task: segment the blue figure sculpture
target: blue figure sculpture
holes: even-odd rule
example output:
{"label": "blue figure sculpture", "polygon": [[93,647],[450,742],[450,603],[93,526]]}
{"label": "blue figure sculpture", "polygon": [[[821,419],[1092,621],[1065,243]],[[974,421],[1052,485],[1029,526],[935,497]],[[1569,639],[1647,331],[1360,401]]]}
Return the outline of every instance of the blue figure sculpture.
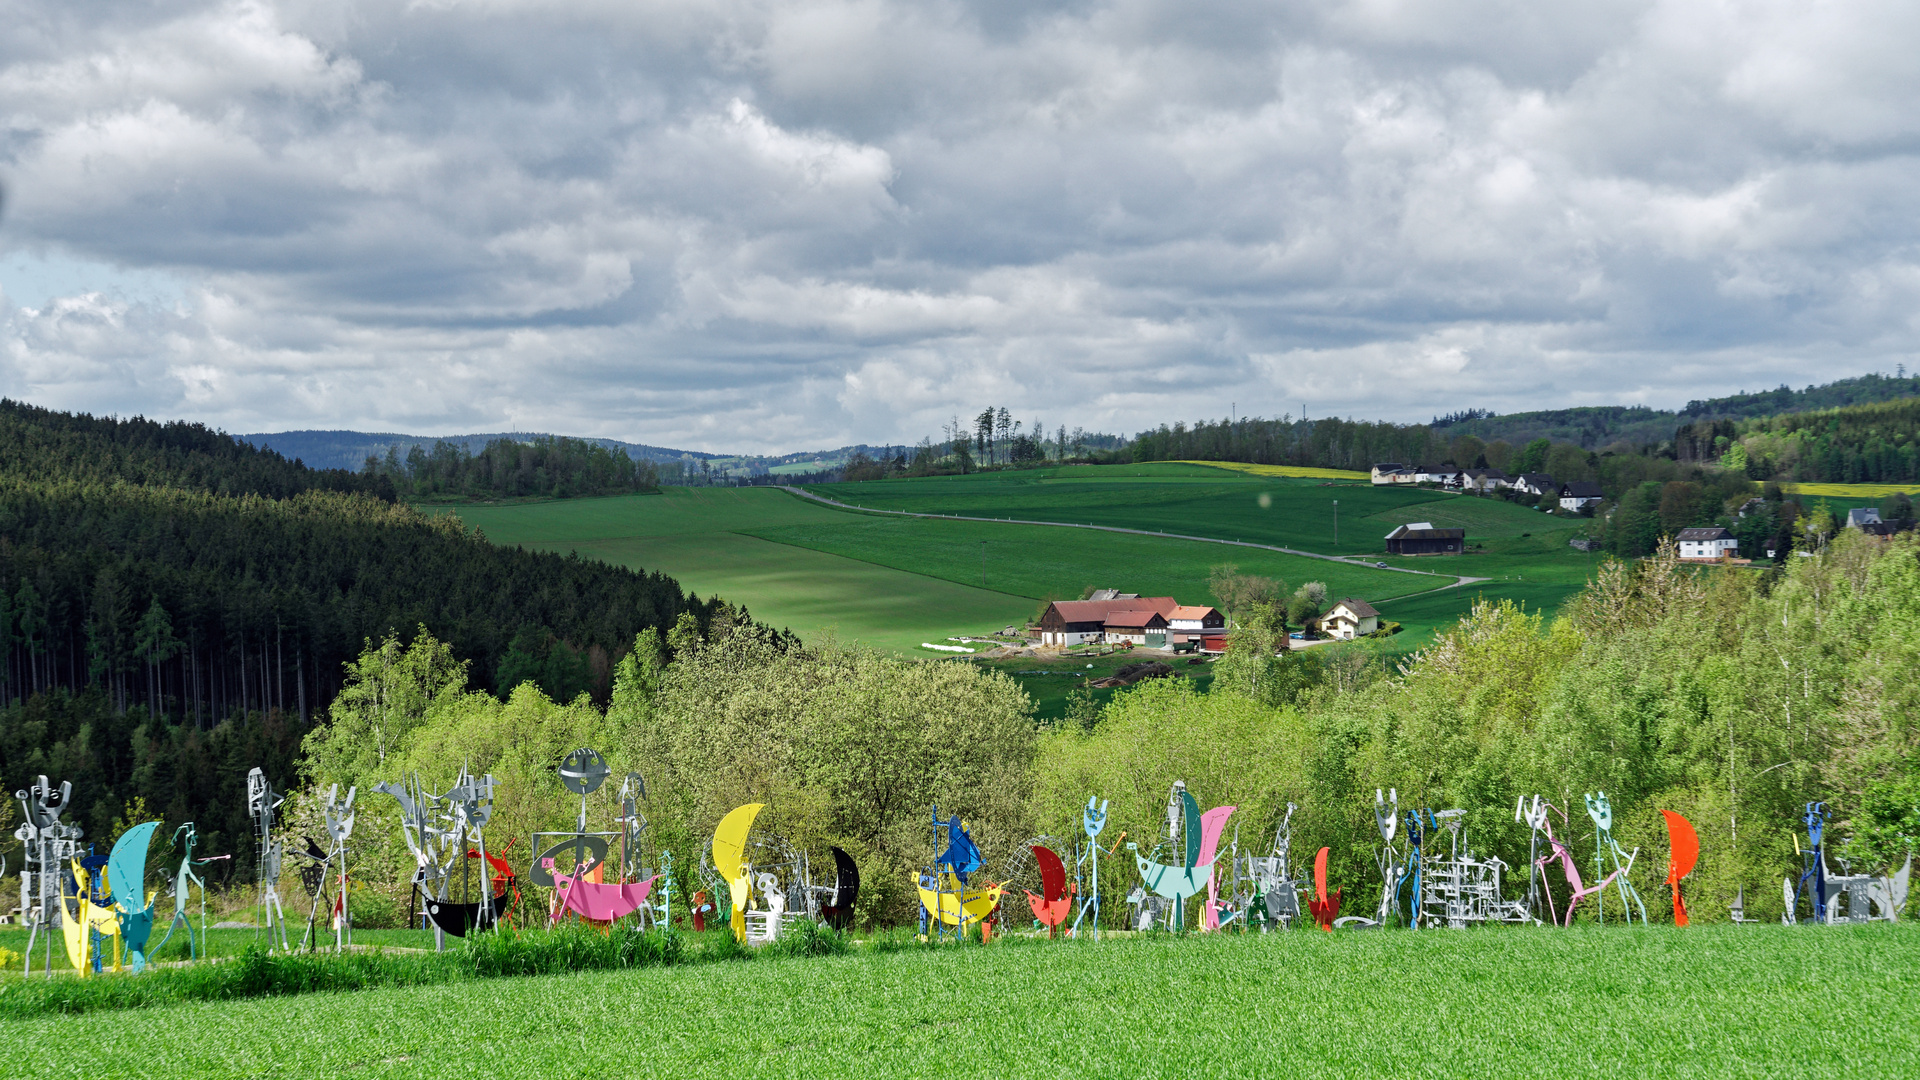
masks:
{"label": "blue figure sculpture", "polygon": [[1091,865],[1091,888],[1081,901],[1081,907],[1073,925],[1071,936],[1077,937],[1081,922],[1091,913],[1092,917],[1092,937],[1097,941],[1100,936],[1099,918],[1098,863],[1100,852],[1097,839],[1106,824],[1108,801],[1100,800],[1096,809],[1096,799],[1091,796],[1083,815],[1083,828],[1088,840],[1085,858]]}
{"label": "blue figure sculpture", "polygon": [[945,825],[948,831],[948,848],[935,859],[936,865],[948,867],[961,884],[968,884],[968,874],[979,870],[983,864],[981,853],[970,837],[958,814],[942,822],[936,816],[935,821]]}
{"label": "blue figure sculpture", "polygon": [[1825,863],[1822,847],[1825,825],[1830,816],[1824,802],[1811,802],[1806,805],[1802,819],[1808,834],[1811,846],[1803,855],[1806,865],[1797,887],[1789,898],[1784,920],[1790,926],[1796,919],[1800,895],[1805,892],[1813,907],[1813,923],[1822,925],[1828,921]]}
{"label": "blue figure sculpture", "polygon": [[1428,808],[1408,811],[1406,816],[1409,851],[1405,867],[1400,876],[1401,886],[1411,885],[1410,902],[1406,909],[1409,920],[1408,925],[1416,929],[1420,927],[1423,898],[1422,894],[1423,878],[1423,854],[1422,847],[1425,831],[1437,827]]}

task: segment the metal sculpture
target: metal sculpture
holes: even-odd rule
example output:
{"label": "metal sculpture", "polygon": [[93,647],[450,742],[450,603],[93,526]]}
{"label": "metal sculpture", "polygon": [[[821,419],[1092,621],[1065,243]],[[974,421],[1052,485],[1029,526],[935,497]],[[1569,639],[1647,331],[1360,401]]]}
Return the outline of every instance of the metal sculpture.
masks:
{"label": "metal sculpture", "polygon": [[[1183,781],[1176,781],[1168,797],[1168,839],[1159,844],[1146,856],[1140,855],[1136,844],[1128,843],[1128,850],[1134,853],[1137,867],[1146,890],[1172,902],[1172,930],[1184,930],[1184,902],[1209,886],[1213,879],[1213,866],[1218,843],[1226,821],[1237,807],[1217,807],[1202,814]],[[1180,860],[1176,862],[1154,862],[1156,856]]]}
{"label": "metal sculpture", "polygon": [[1823,843],[1825,826],[1830,817],[1825,802],[1809,802],[1801,816],[1811,844],[1806,851],[1800,851],[1797,834],[1794,839],[1797,853],[1802,855],[1805,867],[1796,888],[1789,882],[1784,890],[1786,903],[1783,921],[1790,926],[1796,921],[1800,896],[1804,891],[1812,902],[1812,922],[1827,923],[1827,886]]}
{"label": "metal sculpture", "polygon": [[1058,838],[1043,835],[1032,837],[1014,849],[1003,865],[999,881],[1006,893],[1024,897],[1035,927],[1046,928],[1049,937],[1056,936],[1073,908],[1073,897],[1078,893],[1078,882],[1070,880],[1066,864],[1057,851],[1063,844]]}
{"label": "metal sculpture", "polygon": [[1315,897],[1309,901],[1309,912],[1324,932],[1331,932],[1341,904],[1342,894],[1340,890],[1335,890],[1330,897],[1326,889],[1329,848],[1323,847],[1317,852],[1314,865]]}
{"label": "metal sculpture", "polygon": [[920,925],[922,935],[938,938],[950,927],[957,942],[969,926],[982,923],[997,909],[1004,891],[1000,884],[975,885],[968,879],[984,865],[981,854],[971,837],[967,825],[958,815],[942,820],[935,805],[932,812],[936,847],[942,830],[945,834],[946,850],[935,856],[931,870],[920,873],[917,885],[921,906]]}
{"label": "metal sculpture", "polygon": [[60,919],[69,961],[81,975],[102,970],[103,943],[112,938],[117,969],[119,950],[119,923],[116,912],[108,899],[108,889],[103,872],[110,856],[90,854],[82,858],[70,860],[68,874],[63,878]]}
{"label": "metal sculpture", "polygon": [[1485,922],[1523,922],[1531,920],[1527,901],[1508,901],[1504,894],[1504,875],[1508,865],[1496,856],[1476,858],[1464,836],[1464,809],[1451,809],[1428,814],[1428,823],[1447,828],[1451,837],[1450,853],[1446,856],[1428,855],[1423,871],[1422,900],[1419,923],[1426,926],[1443,925],[1458,929]]}
{"label": "metal sculpture", "polygon": [[1081,863],[1089,864],[1091,887],[1083,897],[1070,934],[1077,938],[1082,921],[1092,914],[1091,933],[1096,942],[1100,938],[1098,868],[1100,849],[1097,838],[1104,828],[1108,814],[1108,800],[1100,800],[1096,809],[1096,798],[1091,795],[1083,814],[1083,830],[1087,840],[1077,866]]}
{"label": "metal sculpture", "polygon": [[1884,875],[1853,874],[1847,860],[1841,859],[1843,875],[1833,875],[1826,862],[1825,827],[1830,817],[1823,801],[1807,804],[1801,820],[1807,829],[1810,847],[1801,852],[1806,865],[1797,890],[1791,879],[1783,882],[1783,896],[1786,906],[1782,921],[1791,926],[1798,916],[1800,894],[1804,892],[1812,904],[1813,916],[1808,921],[1821,924],[1896,920],[1906,904],[1912,861],[1910,852],[1900,872]]}
{"label": "metal sculpture", "polygon": [[744,944],[746,940],[746,905],[751,893],[750,868],[745,856],[747,837],[756,817],[765,804],[746,804],[729,812],[716,827],[711,846],[712,868],[728,886],[731,903],[731,925],[737,940]]}
{"label": "metal sculpture", "polygon": [[66,864],[79,854],[83,831],[79,826],[63,824],[60,819],[71,803],[71,782],[63,782],[55,789],[43,774],[26,789],[18,790],[15,796],[22,806],[24,821],[13,833],[25,847],[22,874],[22,916],[30,928],[24,963],[25,974],[31,975],[36,944],[43,929],[47,932],[43,969],[52,976],[53,926],[64,921],[59,917],[64,907],[61,890]]}
{"label": "metal sculpture", "polygon": [[1291,817],[1299,807],[1289,802],[1275,833],[1269,854],[1262,856],[1249,855],[1235,859],[1236,896],[1242,912],[1243,925],[1250,926],[1258,922],[1264,932],[1275,926],[1289,930],[1300,918],[1299,896],[1300,883],[1294,880],[1290,861]]}
{"label": "metal sculpture", "polygon": [[[1628,854],[1612,835],[1613,818],[1610,803],[1604,792],[1585,796],[1589,816],[1596,826],[1596,873],[1607,874],[1606,860],[1610,855],[1614,871],[1609,875],[1619,893],[1627,921],[1632,923],[1635,907],[1639,912],[1640,920],[1643,924],[1648,921],[1643,904],[1629,877],[1632,865],[1638,853],[1638,847]],[[1596,917],[1604,923],[1604,893],[1597,895]]]}
{"label": "metal sculpture", "polygon": [[646,783],[641,773],[629,771],[624,778],[619,796],[622,812],[616,823],[620,828],[622,837],[622,856],[621,879],[627,881],[659,880],[659,891],[634,910],[641,926],[658,925],[671,931],[671,852],[660,851],[660,867],[656,874],[644,865],[642,837],[650,825],[637,804],[647,797]]}
{"label": "metal sculpture", "polygon": [[[1430,810],[1423,808],[1409,811],[1406,815],[1408,849],[1405,865],[1400,875],[1395,897],[1395,913],[1405,911],[1409,927],[1418,929],[1422,927],[1421,917],[1424,909],[1425,862],[1422,843],[1435,827]],[[1398,889],[1408,885],[1412,887],[1407,905],[1402,909]]]}
{"label": "metal sculpture", "polygon": [[1671,848],[1669,869],[1665,881],[1670,887],[1676,927],[1684,927],[1690,924],[1680,888],[1681,881],[1691,873],[1698,860],[1700,845],[1697,833],[1689,821],[1679,813],[1662,809],[1661,813],[1668,824]]}
{"label": "metal sculpture", "polygon": [[[541,849],[542,839],[565,838],[541,851],[529,876],[535,885],[551,886],[555,891],[550,920],[556,922],[568,912],[593,921],[610,922],[630,914],[646,903],[657,876],[638,882],[602,881],[612,838],[619,836],[625,844],[632,840],[630,825],[619,833],[587,831],[587,798],[601,787],[612,772],[598,751],[581,747],[569,753],[557,770],[564,787],[581,798],[574,833],[534,833],[534,849]],[[571,863],[566,873],[559,870],[558,859],[571,855]],[[630,847],[623,855],[623,864],[630,853]],[[485,779],[490,793],[492,778]]]}
{"label": "metal sculpture", "polygon": [[[1617,869],[1594,885],[1588,886],[1583,882],[1575,859],[1567,845],[1553,834],[1550,819],[1546,813],[1538,813],[1539,828],[1544,834],[1551,849],[1536,860],[1536,867],[1543,871],[1547,863],[1558,857],[1571,890],[1567,915],[1562,923],[1558,918],[1550,892],[1542,888],[1549,913],[1549,920],[1564,926],[1570,926],[1580,901],[1599,893],[1622,872]],[[1561,815],[1564,826],[1568,819],[1565,811],[1548,802],[1538,802],[1535,806]]]}
{"label": "metal sculpture", "polygon": [[[206,932],[206,883],[193,869],[215,862],[230,859],[232,855],[223,855],[197,860],[193,853],[199,841],[195,822],[187,822],[177,828],[170,844],[170,850],[181,850],[183,854],[178,868],[172,876],[170,887],[174,901],[174,916],[160,942],[151,950],[150,955],[157,956],[161,954],[176,929],[185,925],[190,957],[197,960],[205,950]],[[185,913],[193,885],[200,886],[201,936],[197,943],[194,938],[192,922]]]}
{"label": "metal sculpture", "polygon": [[[392,796],[401,805],[403,838],[416,861],[416,869],[411,882],[414,894],[424,907],[426,918],[434,933],[436,949],[444,951],[446,928],[435,918],[434,907],[449,903],[448,888],[453,862],[460,856],[457,839],[448,823],[450,812],[443,813],[446,798],[429,791],[417,773],[405,785],[389,782],[377,783],[372,790]],[[464,935],[465,921],[449,920],[458,926],[455,936]],[[414,921],[410,904],[409,925]]]}
{"label": "metal sculpture", "polygon": [[1545,881],[1545,863],[1550,855],[1542,856],[1541,845],[1543,835],[1551,836],[1548,820],[1549,805],[1536,794],[1529,803],[1524,795],[1516,801],[1515,822],[1524,822],[1530,826],[1528,891],[1524,903],[1526,910],[1538,922],[1544,912],[1546,917],[1543,921],[1556,922],[1552,907],[1551,896]]}
{"label": "metal sculpture", "polygon": [[255,766],[247,775],[248,805],[256,836],[256,865],[262,921],[269,949],[273,948],[274,929],[279,927],[279,949],[289,950],[284,914],[277,887],[282,867],[282,845],[273,835],[275,812],[284,800],[284,796],[274,790],[261,768]]}
{"label": "metal sculpture", "polygon": [[328,884],[335,884],[331,921],[336,934],[336,951],[344,952],[351,940],[351,917],[347,899],[346,845],[354,826],[357,786],[351,786],[344,802],[339,797],[338,784],[333,784],[323,798],[322,815],[331,843],[324,851],[316,850],[318,846],[308,837],[308,851],[297,853],[311,859],[310,878],[303,874],[314,897],[307,928],[302,941],[302,948],[307,947],[311,936],[315,934],[318,910]]}
{"label": "metal sculpture", "polygon": [[106,868],[113,904],[117,914],[119,937],[127,954],[128,965],[135,974],[142,973],[147,963],[146,946],[153,928],[155,894],[146,893],[144,883],[147,854],[153,832],[160,826],[159,820],[137,824],[129,829],[118,839],[109,855]]}
{"label": "metal sculpture", "polygon": [[860,878],[857,862],[839,846],[832,846],[829,851],[835,867],[835,881],[829,887],[815,886],[813,891],[821,901],[818,905],[818,917],[828,925],[840,930],[851,927],[860,887]]}

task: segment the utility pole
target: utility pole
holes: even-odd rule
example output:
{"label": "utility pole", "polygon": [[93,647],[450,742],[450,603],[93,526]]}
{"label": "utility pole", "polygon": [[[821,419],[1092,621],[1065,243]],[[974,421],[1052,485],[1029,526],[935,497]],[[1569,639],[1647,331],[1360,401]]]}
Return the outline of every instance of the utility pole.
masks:
{"label": "utility pole", "polygon": [[1338,501],[1336,498],[1333,502],[1333,517],[1334,545],[1337,551],[1338,545]]}

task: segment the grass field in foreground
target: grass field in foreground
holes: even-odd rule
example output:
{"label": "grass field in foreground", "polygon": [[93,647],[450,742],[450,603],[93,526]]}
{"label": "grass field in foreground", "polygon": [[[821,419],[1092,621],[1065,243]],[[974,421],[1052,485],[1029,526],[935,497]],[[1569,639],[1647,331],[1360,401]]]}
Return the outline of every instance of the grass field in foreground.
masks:
{"label": "grass field in foreground", "polygon": [[200,1004],[9,1023],[9,1042],[23,1076],[101,1079],[132,1076],[583,1077],[676,1076],[829,1077],[1451,1077],[1920,1075],[1920,1047],[1910,1023],[1920,999],[1920,926],[1877,924],[1861,927],[1505,928],[1463,932],[1350,932],[1046,942],[708,965]]}

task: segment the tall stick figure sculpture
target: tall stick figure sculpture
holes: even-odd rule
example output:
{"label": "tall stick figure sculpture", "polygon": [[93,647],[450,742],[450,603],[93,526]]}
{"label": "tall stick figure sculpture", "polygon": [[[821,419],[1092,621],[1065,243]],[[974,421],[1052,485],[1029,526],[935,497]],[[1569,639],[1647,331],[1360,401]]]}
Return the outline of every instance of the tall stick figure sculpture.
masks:
{"label": "tall stick figure sculpture", "polygon": [[285,923],[285,917],[277,890],[282,864],[282,844],[273,838],[275,812],[284,797],[274,790],[261,769],[255,766],[247,776],[249,812],[255,826],[259,898],[269,949],[273,948],[273,934],[277,925],[280,938],[279,948],[283,951],[290,950]]}
{"label": "tall stick figure sculpture", "polygon": [[25,821],[14,833],[25,845],[23,876],[23,916],[31,925],[24,963],[24,974],[31,974],[34,947],[43,926],[48,934],[43,968],[52,976],[53,922],[63,906],[59,883],[67,863],[79,855],[83,830],[78,826],[61,824],[60,819],[70,804],[72,786],[69,780],[54,788],[43,774],[27,789],[16,791],[16,799],[21,803]]}
{"label": "tall stick figure sculpture", "polygon": [[[1638,852],[1637,846],[1628,854],[1612,835],[1613,816],[1609,800],[1604,792],[1585,795],[1588,812],[1596,827],[1596,873],[1604,877],[1608,871],[1603,859],[1610,855],[1613,865],[1613,880],[1620,897],[1626,919],[1631,924],[1636,907],[1642,924],[1648,921],[1643,904],[1628,877]],[[1596,893],[1597,916],[1604,923],[1603,891]]]}
{"label": "tall stick figure sculpture", "polygon": [[1088,804],[1083,814],[1083,828],[1088,840],[1088,857],[1090,861],[1091,888],[1087,897],[1083,899],[1080,912],[1076,917],[1071,936],[1077,936],[1080,923],[1091,912],[1092,916],[1091,931],[1094,941],[1100,940],[1098,870],[1098,864],[1100,851],[1097,839],[1107,820],[1108,800],[1100,800],[1096,810],[1095,798],[1090,796]]}
{"label": "tall stick figure sculpture", "polygon": [[351,940],[351,923],[350,908],[347,902],[348,884],[346,869],[346,845],[355,824],[354,804],[358,786],[351,786],[344,802],[337,801],[338,785],[334,784],[327,794],[323,810],[324,819],[332,844],[329,854],[337,874],[336,950],[342,953]]}

